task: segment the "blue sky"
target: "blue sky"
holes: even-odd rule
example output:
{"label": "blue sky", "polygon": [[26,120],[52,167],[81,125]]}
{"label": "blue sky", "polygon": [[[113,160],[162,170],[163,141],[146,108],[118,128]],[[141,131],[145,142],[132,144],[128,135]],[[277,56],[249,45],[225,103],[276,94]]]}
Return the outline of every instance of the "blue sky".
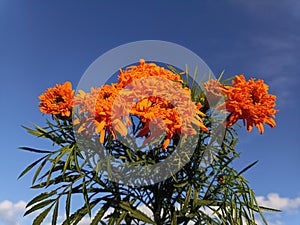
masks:
{"label": "blue sky", "polygon": [[201,57],[218,76],[224,68],[226,77],[242,73],[248,78],[253,77],[264,79],[269,84],[271,93],[277,95],[277,107],[280,111],[276,117],[277,127],[273,129],[266,129],[265,134],[261,136],[256,129],[250,135],[244,128],[240,130],[240,142],[238,147],[242,154],[240,159],[235,164],[236,168],[241,168],[259,159],[259,164],[245,174],[259,199],[262,203],[275,207],[280,207],[284,213],[267,215],[272,225],[300,225],[300,153],[298,128],[300,124],[299,113],[300,109],[298,87],[300,83],[300,28],[300,3],[296,0],[277,1],[267,0],[262,1],[256,0],[246,1],[232,0],[170,1],[30,1],[18,1],[0,0],[0,88],[1,148],[2,155],[0,166],[1,187],[0,192],[0,225],[29,225],[30,218],[21,218],[25,205],[37,192],[30,190],[30,176],[17,180],[20,171],[37,158],[37,155],[23,152],[16,149],[20,146],[47,146],[47,144],[30,136],[23,131],[20,125],[28,125],[32,122],[43,125],[45,119],[38,110],[38,96],[47,88],[68,80],[76,86],[87,67],[98,57],[107,51],[122,44],[134,41],[152,39],[173,42],[190,49]]}

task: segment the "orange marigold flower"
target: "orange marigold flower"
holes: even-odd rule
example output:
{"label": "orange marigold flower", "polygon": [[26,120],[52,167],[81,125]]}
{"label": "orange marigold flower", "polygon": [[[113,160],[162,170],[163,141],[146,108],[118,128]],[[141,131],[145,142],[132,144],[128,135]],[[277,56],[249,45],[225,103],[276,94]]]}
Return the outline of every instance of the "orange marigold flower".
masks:
{"label": "orange marigold flower", "polygon": [[135,80],[146,77],[155,76],[164,78],[170,80],[182,82],[181,78],[179,75],[175,74],[169,70],[159,66],[154,63],[146,63],[145,60],[141,59],[140,60],[137,66],[131,66],[127,67],[124,71],[120,70],[120,74],[118,78],[119,82],[118,81],[118,85],[122,88],[128,85]]}
{"label": "orange marigold flower", "polygon": [[215,105],[223,96],[223,92],[222,94],[221,87],[223,86],[218,80],[210,79],[210,80],[204,83],[204,85],[206,97],[210,105]]}
{"label": "orange marigold flower", "polygon": [[[146,136],[144,144],[148,142],[163,133],[162,130],[166,131],[166,139],[163,144],[163,149],[166,149],[175,134],[179,136],[183,133],[186,135],[197,135],[197,127],[207,132],[208,130],[205,126],[200,116],[206,116],[200,110],[202,104],[196,104],[192,100],[190,90],[187,88],[183,88],[183,85],[179,82],[173,82],[160,76],[148,76],[145,73],[145,76],[134,80],[119,94],[118,99],[123,99],[123,109],[125,109],[123,116],[129,114],[139,116],[140,120],[144,123],[143,129],[138,133],[138,137]],[[156,128],[151,130],[151,124],[156,124]],[[159,128],[159,124],[163,124],[165,125]],[[153,123],[158,119],[159,123]]]}
{"label": "orange marigold flower", "polygon": [[74,91],[72,88],[72,84],[68,81],[63,84],[56,84],[56,86],[52,88],[48,88],[43,94],[39,96],[40,101],[39,105],[41,113],[48,114],[57,115],[63,117],[70,117],[71,115],[73,104]]}
{"label": "orange marigold flower", "polygon": [[263,80],[259,80],[255,81],[252,77],[248,82],[243,75],[238,75],[240,76],[235,76],[235,80],[232,81],[232,86],[227,86],[222,88],[222,92],[226,95],[225,103],[220,107],[225,107],[230,114],[227,123],[228,128],[238,121],[236,120],[242,119],[247,128],[249,132],[252,130],[253,126],[256,126],[261,134],[264,133],[264,125],[265,123],[269,125],[273,128],[276,124],[274,120],[275,114],[279,111],[274,109],[275,105],[276,96],[268,93],[268,85],[265,84]]}
{"label": "orange marigold flower", "polygon": [[91,93],[87,93],[83,91],[79,91],[79,92],[75,97],[75,106],[79,106],[79,110],[78,113],[84,115],[78,120],[82,123],[78,130],[78,134],[85,130],[89,133],[100,133],[100,141],[103,145],[105,137],[107,133],[111,133],[115,139],[115,134],[112,128],[113,126],[117,131],[123,135],[127,135],[127,131],[121,120],[112,121],[112,107],[114,103],[115,99],[120,91],[115,84],[111,85],[105,85],[100,88],[91,88]]}

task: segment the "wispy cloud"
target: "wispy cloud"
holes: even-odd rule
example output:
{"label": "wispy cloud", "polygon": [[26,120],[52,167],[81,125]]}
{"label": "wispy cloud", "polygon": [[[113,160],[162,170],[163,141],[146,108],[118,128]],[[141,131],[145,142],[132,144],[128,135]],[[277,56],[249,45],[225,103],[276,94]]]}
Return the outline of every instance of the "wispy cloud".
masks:
{"label": "wispy cloud", "polygon": [[0,202],[0,221],[1,221],[3,225],[20,225],[22,224],[21,221],[22,216],[25,210],[26,203],[24,201],[20,201],[16,203],[11,202],[11,201],[6,200],[2,202]]}
{"label": "wispy cloud", "polygon": [[[281,0],[277,1],[271,0],[263,0],[265,1],[257,0],[246,1],[238,0],[231,0],[232,4],[237,4],[243,7],[252,13],[255,13],[255,16],[264,15],[270,16],[275,15],[280,16],[279,20],[280,19],[287,19],[282,17],[283,15],[286,16],[296,18],[294,19],[300,18],[299,9],[300,11],[300,2],[297,0]],[[269,13],[266,13],[266,9],[267,11]]]}
{"label": "wispy cloud", "polygon": [[296,100],[292,97],[296,87],[300,82],[299,74],[300,67],[298,61],[300,56],[299,52],[300,48],[300,38],[294,35],[290,34],[291,35],[263,35],[251,38],[251,46],[259,52],[259,56],[256,60],[256,67],[255,65],[257,71],[264,74],[272,92],[278,96],[278,102],[280,106],[284,106],[291,105]]}
{"label": "wispy cloud", "polygon": [[245,55],[243,59],[247,61],[243,68],[249,71],[254,72],[253,76],[259,77],[263,77],[270,86],[270,92],[276,94],[279,107],[293,107],[297,105],[295,96],[300,80],[299,72],[300,70],[300,64],[298,63],[300,55],[300,30],[296,28],[300,21],[300,1],[296,0],[277,1],[269,0],[254,0],[248,1],[234,0],[230,0],[231,4],[241,10],[257,24],[258,29],[250,29],[245,31],[240,44],[240,49]]}

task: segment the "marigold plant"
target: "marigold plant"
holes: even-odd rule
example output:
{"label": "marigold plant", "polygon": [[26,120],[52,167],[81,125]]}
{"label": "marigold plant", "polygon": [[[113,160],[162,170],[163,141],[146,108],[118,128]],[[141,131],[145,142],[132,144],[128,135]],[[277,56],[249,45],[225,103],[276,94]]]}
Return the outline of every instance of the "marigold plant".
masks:
{"label": "marigold plant", "polygon": [[[262,210],[277,211],[257,204],[254,193],[242,174],[257,163],[255,162],[237,172],[232,166],[232,162],[240,156],[235,147],[238,140],[238,135],[233,125],[242,119],[249,132],[255,125],[263,134],[265,124],[275,127],[274,117],[278,110],[274,109],[276,97],[268,93],[268,87],[263,81],[252,78],[247,82],[243,75],[236,75],[230,86],[221,81],[211,79],[203,83],[190,82],[188,72],[179,72],[171,66],[165,68],[154,63],[141,60],[137,64],[120,70],[117,82],[97,87],[92,87],[89,92],[80,90],[75,93],[70,82],[47,89],[40,97],[40,109],[43,114],[49,114],[51,119],[47,120],[45,128],[36,125],[32,128],[24,128],[32,135],[50,140],[57,150],[42,150],[26,147],[20,148],[44,155],[30,165],[19,176],[24,176],[27,172],[36,168],[33,177],[32,188],[46,190],[28,202],[26,215],[41,209],[33,222],[34,225],[41,224],[48,215],[53,225],[60,223],[64,225],[77,224],[85,217],[89,217],[92,225],[101,224],[154,224],[159,225],[172,224],[225,224],[257,224],[258,216],[267,225]],[[72,205],[73,198],[78,195],[82,197],[82,207]],[[65,206],[65,217],[59,217],[59,206],[63,201]],[[156,170],[146,170],[157,165],[165,165]],[[225,127],[222,118],[226,118]],[[167,162],[171,157],[173,162]]]}

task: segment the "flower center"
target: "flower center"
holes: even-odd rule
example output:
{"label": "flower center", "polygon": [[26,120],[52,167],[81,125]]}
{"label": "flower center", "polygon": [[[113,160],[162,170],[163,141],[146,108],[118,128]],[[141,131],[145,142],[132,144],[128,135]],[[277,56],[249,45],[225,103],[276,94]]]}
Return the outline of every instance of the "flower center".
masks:
{"label": "flower center", "polygon": [[65,103],[65,101],[62,96],[57,96],[55,99],[55,103],[60,103],[61,102]]}
{"label": "flower center", "polygon": [[253,104],[259,103],[260,102],[260,98],[259,93],[256,87],[254,87],[251,91],[251,97],[250,97],[252,101]]}
{"label": "flower center", "polygon": [[108,99],[111,95],[111,93],[106,93],[108,92],[104,93],[103,98],[104,99]]}

